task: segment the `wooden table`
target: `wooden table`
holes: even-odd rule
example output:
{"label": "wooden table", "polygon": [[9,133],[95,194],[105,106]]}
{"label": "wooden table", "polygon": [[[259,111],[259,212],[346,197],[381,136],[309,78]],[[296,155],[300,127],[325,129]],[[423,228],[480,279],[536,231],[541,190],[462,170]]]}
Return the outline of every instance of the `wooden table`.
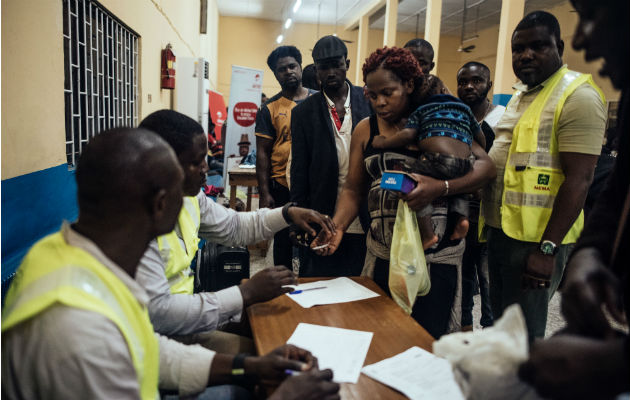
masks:
{"label": "wooden table", "polygon": [[[329,305],[317,306],[307,309],[303,308],[286,296],[281,296],[271,301],[250,306],[247,310],[258,354],[265,354],[286,342],[300,322],[350,329],[374,332],[374,335],[364,365],[368,365],[393,356],[404,351],[413,346],[418,346],[428,351],[432,351],[432,344],[434,340],[429,333],[399,307],[368,277],[353,277],[351,279],[380,294],[380,296],[360,301]],[[366,376],[361,374],[357,384],[342,383],[340,393],[342,399],[406,399],[402,394]],[[327,278],[300,278],[301,283],[309,282]]]}
{"label": "wooden table", "polygon": [[228,170],[230,189],[230,199],[229,204],[230,208],[235,209],[236,201],[236,192],[237,186],[247,186],[247,196],[246,211],[251,211],[251,206],[252,188],[258,186],[255,168],[244,169],[246,168],[239,168],[238,165]]}

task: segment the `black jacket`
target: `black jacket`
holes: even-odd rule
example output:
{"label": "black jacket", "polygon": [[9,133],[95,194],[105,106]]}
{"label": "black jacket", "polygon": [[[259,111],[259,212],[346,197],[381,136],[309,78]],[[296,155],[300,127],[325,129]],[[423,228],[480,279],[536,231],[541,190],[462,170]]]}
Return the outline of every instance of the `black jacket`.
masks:
{"label": "black jacket", "polygon": [[[339,169],[335,139],[335,135],[327,104],[322,91],[311,96],[292,109],[291,124],[292,146],[292,156],[290,176],[291,182],[291,201],[296,202],[299,206],[311,208],[327,215],[334,215],[337,196],[337,190]],[[371,114],[370,106],[363,93],[363,88],[350,85],[352,125],[353,132],[357,123]],[[365,200],[360,209],[361,222],[365,231],[369,222]]]}

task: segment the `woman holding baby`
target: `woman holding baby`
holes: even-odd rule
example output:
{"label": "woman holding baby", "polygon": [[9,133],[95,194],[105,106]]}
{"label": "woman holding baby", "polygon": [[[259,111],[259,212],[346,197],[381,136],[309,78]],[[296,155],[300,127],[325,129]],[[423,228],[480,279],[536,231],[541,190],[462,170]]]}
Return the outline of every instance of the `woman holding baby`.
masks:
{"label": "woman holding baby", "polygon": [[[375,114],[359,122],[352,135],[348,177],[337,205],[334,220],[337,227],[336,234],[332,238],[318,237],[313,246],[329,243],[328,247],[318,250],[321,255],[332,254],[341,240],[344,231],[357,215],[361,201],[367,196],[371,222],[367,237],[367,252],[363,275],[368,275],[388,294],[389,262],[391,243],[399,196],[380,188],[381,175],[385,170],[406,171],[417,181],[417,187],[402,197],[413,211],[419,211],[431,204],[433,208],[430,218],[435,238],[425,245],[425,253],[431,279],[431,290],[427,295],[417,298],[411,314],[435,339],[446,333],[459,330],[461,317],[461,267],[465,244],[463,240],[467,231],[468,223],[461,215],[449,213],[447,195],[470,193],[484,186],[495,174],[494,165],[480,145],[473,139],[469,145],[469,171],[457,178],[444,180],[417,173],[426,170],[427,156],[415,142],[393,149],[383,145],[389,139],[405,128],[409,118],[415,110],[433,100],[432,96],[441,93],[439,80],[434,80],[430,86],[424,80],[418,62],[408,50],[394,47],[379,49],[370,55],[363,66],[366,93]],[[430,144],[440,152],[449,151],[435,140],[430,140]],[[374,147],[374,138],[379,136],[378,144]]]}

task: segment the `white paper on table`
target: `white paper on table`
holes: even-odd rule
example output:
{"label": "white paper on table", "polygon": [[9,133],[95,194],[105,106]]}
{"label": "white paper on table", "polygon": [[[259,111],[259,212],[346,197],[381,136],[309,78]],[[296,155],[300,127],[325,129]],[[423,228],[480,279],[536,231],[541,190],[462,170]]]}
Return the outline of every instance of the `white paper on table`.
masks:
{"label": "white paper on table", "polygon": [[294,332],[286,343],[300,347],[309,351],[318,359],[319,368],[323,370],[329,368],[333,370],[333,380],[339,383],[343,382],[356,383],[358,379],[373,336],[372,332],[359,331],[304,323],[299,323]]}
{"label": "white paper on table", "polygon": [[[309,308],[318,305],[334,304],[361,300],[379,296],[380,295],[346,277],[341,277],[336,279],[317,281],[295,286],[290,286],[297,290],[306,290],[301,293],[295,294],[285,294],[304,308]],[[308,290],[305,289],[320,288],[322,289]]]}
{"label": "white paper on table", "polygon": [[419,399],[464,400],[464,396],[455,380],[449,360],[438,357],[418,347],[414,346],[398,355],[364,367],[361,371],[366,375],[378,381],[399,391],[412,400]]}

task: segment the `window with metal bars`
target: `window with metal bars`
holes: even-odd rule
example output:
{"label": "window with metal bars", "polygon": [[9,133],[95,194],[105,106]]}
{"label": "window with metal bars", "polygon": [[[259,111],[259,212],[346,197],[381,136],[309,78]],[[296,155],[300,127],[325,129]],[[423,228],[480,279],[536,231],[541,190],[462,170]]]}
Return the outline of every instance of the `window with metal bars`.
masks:
{"label": "window with metal bars", "polygon": [[62,0],[63,5],[65,78],[64,88],[65,108],[66,150],[68,166],[75,166],[79,155],[90,139],[103,130],[121,126],[136,126],[138,122],[138,34],[125,25],[97,2],[92,0]]}

